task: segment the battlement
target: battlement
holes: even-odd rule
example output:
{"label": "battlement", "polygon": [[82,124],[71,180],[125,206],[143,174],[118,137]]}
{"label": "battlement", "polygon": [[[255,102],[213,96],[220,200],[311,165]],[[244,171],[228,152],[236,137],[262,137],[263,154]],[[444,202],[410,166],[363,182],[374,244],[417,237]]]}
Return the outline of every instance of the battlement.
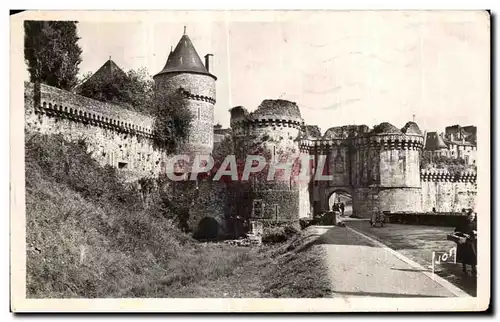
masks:
{"label": "battlement", "polygon": [[432,169],[428,170],[421,170],[420,176],[422,181],[431,181],[438,182],[436,181],[455,182],[476,182],[477,177],[477,173],[473,171],[464,171],[457,173],[451,173],[444,169]]}
{"label": "battlement", "polygon": [[279,100],[264,100],[254,112],[249,113],[244,107],[240,106],[235,107],[230,110],[231,116],[231,126],[237,135],[245,130],[243,129],[248,129],[262,127],[269,127],[273,126],[282,127],[288,127],[300,129],[304,126],[304,122],[301,116],[297,104],[293,102],[277,99]]}
{"label": "battlement", "polygon": [[384,150],[419,150],[423,148],[423,144],[424,140],[423,136],[419,135],[393,134],[375,134],[372,132],[365,136],[353,139],[353,145],[360,148],[369,147],[376,147],[380,148]]}
{"label": "battlement", "polygon": [[32,89],[33,95],[34,106],[33,106],[35,114],[63,118],[73,122],[83,123],[103,128],[114,130],[118,132],[129,133],[150,138],[153,136],[153,127],[154,121],[153,117],[125,109],[121,106],[99,101],[85,97],[63,90],[43,84],[36,84],[25,82],[25,89]]}
{"label": "battlement", "polygon": [[377,147],[383,150],[418,150],[423,148],[423,137],[419,135],[391,134],[376,134],[368,133],[368,134],[360,137],[334,138],[325,139],[324,137],[320,139],[310,138],[305,138],[301,139],[299,145],[302,150],[312,150],[310,149],[322,150],[337,146],[344,146],[351,145],[357,148]]}
{"label": "battlement", "polygon": [[193,94],[187,90],[181,88],[182,94],[183,94],[185,98],[199,101],[208,102],[215,105],[216,101],[216,99],[212,97],[201,95],[197,95]]}

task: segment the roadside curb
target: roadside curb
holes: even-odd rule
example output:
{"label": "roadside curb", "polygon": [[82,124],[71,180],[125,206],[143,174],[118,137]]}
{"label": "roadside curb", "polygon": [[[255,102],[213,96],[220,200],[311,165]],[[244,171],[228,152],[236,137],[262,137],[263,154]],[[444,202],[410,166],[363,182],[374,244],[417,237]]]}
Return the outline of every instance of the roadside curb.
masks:
{"label": "roadside curb", "polygon": [[473,297],[467,293],[438,275],[432,273],[427,271],[423,266],[417,263],[398,252],[389,247],[383,243],[353,228],[346,226],[345,228],[363,237],[371,242],[377,246],[382,248],[398,258],[399,259],[416,269],[421,270],[421,274],[422,273],[440,285],[453,294],[458,297]]}

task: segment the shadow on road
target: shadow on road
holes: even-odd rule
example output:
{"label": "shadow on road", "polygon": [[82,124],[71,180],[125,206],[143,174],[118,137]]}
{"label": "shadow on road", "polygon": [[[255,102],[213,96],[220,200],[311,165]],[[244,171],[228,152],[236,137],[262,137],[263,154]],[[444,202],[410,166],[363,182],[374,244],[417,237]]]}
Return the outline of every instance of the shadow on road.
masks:
{"label": "shadow on road", "polygon": [[429,270],[417,269],[412,269],[396,268],[390,268],[393,270],[403,271],[414,272],[425,272]]}
{"label": "shadow on road", "polygon": [[[345,222],[349,227],[353,228],[386,245],[396,251],[425,267],[428,271],[432,271],[432,251],[439,251],[448,250],[456,245],[454,243],[446,240],[446,235],[454,229],[448,227],[389,224],[383,228],[377,228],[370,227],[369,223],[360,221]],[[477,281],[476,277],[469,274],[463,274],[461,264],[447,263],[441,263],[435,267],[435,274],[447,280],[472,296],[476,296],[477,292]]]}
{"label": "shadow on road", "polygon": [[444,297],[442,296],[434,296],[426,294],[425,295],[417,294],[410,294],[392,293],[388,293],[368,292],[358,291],[356,292],[334,291],[335,294],[345,295],[352,296],[357,296],[378,297],[399,298],[419,298],[440,297]]}
{"label": "shadow on road", "polygon": [[[293,243],[288,250],[294,250],[298,252],[304,251],[315,245],[351,245],[360,246],[377,247],[369,241],[360,237],[356,234],[343,227],[333,226],[318,226],[309,228],[318,231],[324,231],[324,233],[319,233],[311,234]],[[295,248],[296,245],[300,245],[300,247]]]}

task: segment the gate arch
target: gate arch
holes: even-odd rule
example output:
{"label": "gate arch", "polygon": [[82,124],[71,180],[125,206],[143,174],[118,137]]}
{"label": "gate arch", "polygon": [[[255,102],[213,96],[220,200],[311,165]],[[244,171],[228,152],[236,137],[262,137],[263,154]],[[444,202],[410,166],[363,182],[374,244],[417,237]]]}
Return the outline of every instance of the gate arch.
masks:
{"label": "gate arch", "polygon": [[314,214],[317,215],[331,210],[329,203],[330,198],[334,193],[338,192],[342,192],[350,195],[353,203],[354,203],[354,199],[353,188],[350,186],[332,186],[322,185],[317,187],[316,194],[314,199],[316,202],[314,208]]}

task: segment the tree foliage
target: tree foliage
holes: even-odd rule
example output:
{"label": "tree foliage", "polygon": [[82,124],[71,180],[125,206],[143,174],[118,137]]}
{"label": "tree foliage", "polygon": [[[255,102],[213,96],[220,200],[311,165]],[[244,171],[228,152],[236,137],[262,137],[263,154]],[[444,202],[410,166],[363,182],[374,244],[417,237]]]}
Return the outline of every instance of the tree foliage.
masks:
{"label": "tree foliage", "polygon": [[454,158],[442,155],[433,155],[429,153],[423,153],[420,161],[421,161],[420,165],[421,169],[433,169],[431,168],[440,169],[446,169],[451,173],[455,173],[467,170],[476,170],[476,165],[470,165],[466,164],[465,160],[461,158]]}
{"label": "tree foliage", "polygon": [[27,64],[31,82],[40,82],[63,89],[68,90],[72,89],[77,83],[78,66],[81,61],[82,50],[78,44],[79,39],[76,26],[77,22],[71,21],[24,21],[25,37],[24,57]]}
{"label": "tree foliage", "polygon": [[155,111],[155,120],[153,128],[154,134],[154,142],[157,147],[165,149],[169,153],[178,153],[190,135],[191,124],[194,117],[187,105],[182,92],[178,91],[170,95],[158,93],[153,100],[153,107]]}
{"label": "tree foliage", "polygon": [[140,68],[137,70],[131,70],[125,73],[120,70],[112,73],[103,73],[92,75],[86,74],[77,90],[78,94],[101,101],[119,104],[133,110],[149,114],[154,113],[153,94],[153,81],[146,68]]}

